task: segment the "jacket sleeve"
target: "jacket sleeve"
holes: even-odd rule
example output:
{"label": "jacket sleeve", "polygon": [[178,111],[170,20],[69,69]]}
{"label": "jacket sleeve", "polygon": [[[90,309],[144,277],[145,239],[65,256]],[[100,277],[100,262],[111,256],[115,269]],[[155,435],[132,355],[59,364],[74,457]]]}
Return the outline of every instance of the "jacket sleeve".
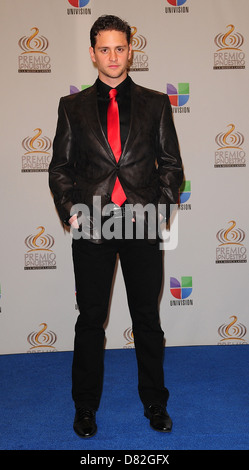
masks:
{"label": "jacket sleeve", "polygon": [[183,180],[183,170],[182,161],[179,148],[178,140],[173,120],[171,106],[168,95],[165,95],[165,102],[162,110],[159,129],[158,142],[158,156],[157,154],[158,171],[160,183],[160,193],[159,204],[173,204],[177,203],[179,194],[179,188]]}
{"label": "jacket sleeve", "polygon": [[63,98],[59,102],[57,127],[53,145],[53,154],[49,169],[49,186],[54,198],[54,202],[58,212],[59,216],[63,223],[67,224],[70,217],[70,211],[73,204],[74,174],[74,163],[76,148],[75,141],[68,116],[64,104]]}

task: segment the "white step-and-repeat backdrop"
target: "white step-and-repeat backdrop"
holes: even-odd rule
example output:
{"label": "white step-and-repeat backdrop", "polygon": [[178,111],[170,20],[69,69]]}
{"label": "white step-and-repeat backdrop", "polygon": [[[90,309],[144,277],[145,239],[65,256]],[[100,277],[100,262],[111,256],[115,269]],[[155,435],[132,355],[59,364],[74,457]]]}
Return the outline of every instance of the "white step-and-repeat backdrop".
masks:
{"label": "white step-and-repeat backdrop", "polygon": [[[60,224],[48,186],[48,171],[57,119],[58,102],[61,96],[76,92],[95,82],[96,72],[89,56],[89,31],[93,22],[102,14],[115,14],[128,21],[132,27],[134,56],[130,74],[134,82],[169,94],[180,143],[185,172],[185,181],[181,188],[179,204],[171,229],[166,232],[164,289],[160,307],[162,326],[165,332],[167,346],[246,344],[249,340],[248,292],[249,288],[248,251],[249,227],[248,207],[249,127],[248,113],[249,105],[249,4],[248,0],[53,0],[2,0],[0,5],[1,39],[1,158],[0,187],[1,192],[0,337],[0,354],[72,350],[77,310],[71,254],[71,236]],[[133,348],[133,338],[123,279],[118,265],[106,332],[108,348]]]}

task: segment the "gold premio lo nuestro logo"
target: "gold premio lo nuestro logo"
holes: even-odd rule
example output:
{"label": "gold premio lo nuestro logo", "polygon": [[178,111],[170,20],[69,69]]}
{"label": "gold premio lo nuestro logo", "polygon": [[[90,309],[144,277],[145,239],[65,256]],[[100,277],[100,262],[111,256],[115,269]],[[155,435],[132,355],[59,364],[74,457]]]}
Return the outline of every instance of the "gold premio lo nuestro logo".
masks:
{"label": "gold premio lo nuestro logo", "polygon": [[51,139],[47,137],[42,135],[42,130],[39,128],[35,128],[33,132],[36,134],[32,137],[26,137],[22,142],[22,146],[25,152],[22,157],[22,172],[47,172],[50,162],[51,158],[51,154],[50,150],[52,146]]}
{"label": "gold premio lo nuestro logo", "polygon": [[219,242],[219,245],[216,249],[216,263],[243,263],[247,262],[247,252],[246,248],[242,242],[243,242],[245,238],[245,234],[244,230],[236,227],[236,223],[233,219],[229,222],[230,226],[226,229],[221,229],[217,232],[216,237]]}
{"label": "gold premio lo nuestro logo", "polygon": [[229,130],[220,133],[216,136],[215,141],[217,145],[217,149],[215,153],[215,161],[214,168],[235,167],[246,167],[246,155],[243,149],[244,137],[242,133],[235,130],[235,125],[231,123],[227,126]]}
{"label": "gold premio lo nuestro logo", "polygon": [[49,44],[48,39],[42,35],[39,34],[39,30],[36,26],[31,29],[32,34],[28,36],[22,36],[18,42],[19,47],[22,51],[18,59],[18,73],[51,73],[51,61],[49,56],[46,51],[47,51]]}
{"label": "gold premio lo nuestro logo", "polygon": [[30,352],[55,352],[56,350],[54,346],[55,343],[57,339],[57,335],[53,332],[48,330],[48,327],[46,323],[42,323],[39,326],[42,328],[37,332],[32,332],[28,335],[27,340],[31,347],[29,351]]}
{"label": "gold premio lo nuestro logo", "polygon": [[134,348],[134,337],[132,328],[130,327],[125,330],[123,335],[126,341],[126,343],[124,347],[124,349],[129,348]]}
{"label": "gold premio lo nuestro logo", "polygon": [[147,39],[142,35],[137,33],[137,27],[133,26],[132,28],[131,26],[131,41],[133,53],[132,54],[132,63],[130,67],[130,71],[132,72],[141,71],[147,71],[149,70],[148,61],[148,56],[145,51],[145,49],[147,45]]}
{"label": "gold premio lo nuestro logo", "polygon": [[218,329],[218,332],[221,338],[219,344],[247,344],[245,340],[244,339],[245,334],[246,336],[247,329],[243,324],[239,323],[238,324],[238,320],[237,316],[234,315],[229,318],[232,320],[229,324],[225,324],[221,325]]}
{"label": "gold premio lo nuestro logo", "polygon": [[227,26],[228,31],[225,33],[220,33],[215,36],[214,41],[217,48],[216,52],[214,54],[214,64],[213,69],[245,69],[245,54],[241,48],[244,42],[244,39],[241,33],[235,31],[235,27],[232,23]]}
{"label": "gold premio lo nuestro logo", "polygon": [[45,228],[42,226],[37,227],[38,233],[35,235],[29,235],[25,240],[25,244],[28,249],[25,255],[25,263],[24,268],[25,270],[46,269],[56,269],[56,256],[52,249],[54,242],[54,238],[50,235],[45,233]]}

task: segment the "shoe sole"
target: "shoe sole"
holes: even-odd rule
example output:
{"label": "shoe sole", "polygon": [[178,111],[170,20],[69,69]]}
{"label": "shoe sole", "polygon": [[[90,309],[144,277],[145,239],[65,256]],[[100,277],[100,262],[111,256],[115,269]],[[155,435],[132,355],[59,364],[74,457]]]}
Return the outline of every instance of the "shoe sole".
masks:
{"label": "shoe sole", "polygon": [[[172,425],[170,429],[165,430],[161,430],[154,427],[150,424],[151,429],[152,429],[158,432],[166,433],[170,433],[172,430]],[[145,412],[144,411],[144,416],[148,419],[150,420],[150,416]]]}
{"label": "shoe sole", "polygon": [[156,428],[151,425],[150,424],[151,429],[153,429],[155,431],[163,433],[170,433],[172,429],[173,428],[166,430],[161,430]]}
{"label": "shoe sole", "polygon": [[88,435],[83,435],[79,434],[73,427],[74,431],[78,437],[85,439],[87,439],[95,436],[97,432],[97,428],[92,434]]}

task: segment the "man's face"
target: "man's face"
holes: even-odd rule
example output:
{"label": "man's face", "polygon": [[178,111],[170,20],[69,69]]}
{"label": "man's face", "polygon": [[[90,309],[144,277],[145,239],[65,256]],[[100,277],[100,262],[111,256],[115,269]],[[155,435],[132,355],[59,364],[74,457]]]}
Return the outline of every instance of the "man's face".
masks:
{"label": "man's face", "polygon": [[92,60],[96,65],[98,69],[100,79],[105,83],[112,87],[115,87],[125,79],[127,75],[127,71],[128,63],[131,57],[131,45],[128,45],[126,34],[119,31],[114,30],[110,31],[102,31],[97,35],[95,48],[90,47],[89,51]]}

